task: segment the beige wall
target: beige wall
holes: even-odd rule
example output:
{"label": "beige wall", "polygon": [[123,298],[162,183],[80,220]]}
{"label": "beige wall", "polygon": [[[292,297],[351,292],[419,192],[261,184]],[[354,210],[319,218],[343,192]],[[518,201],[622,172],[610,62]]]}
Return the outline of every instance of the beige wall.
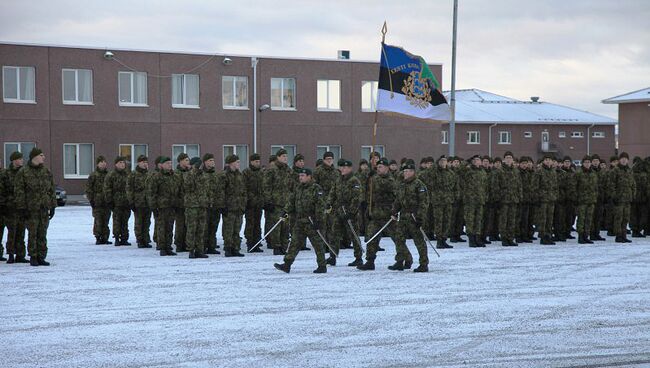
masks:
{"label": "beige wall", "polygon": [[639,103],[629,103],[619,104],[619,152],[628,152],[631,157],[638,156],[645,157],[650,156],[650,102],[643,102]]}

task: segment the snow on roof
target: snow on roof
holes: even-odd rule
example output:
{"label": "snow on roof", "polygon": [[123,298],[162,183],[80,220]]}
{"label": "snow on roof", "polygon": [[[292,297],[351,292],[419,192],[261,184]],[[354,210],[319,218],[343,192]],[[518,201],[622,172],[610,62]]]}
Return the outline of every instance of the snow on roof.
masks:
{"label": "snow on roof", "polygon": [[[456,90],[456,119],[457,123],[516,124],[536,124],[575,125],[592,124],[599,125],[614,125],[618,122],[614,119],[565,106],[544,102],[522,101],[477,89]],[[450,91],[444,91],[445,97],[449,100]]]}
{"label": "snow on roof", "polygon": [[650,87],[621,95],[609,98],[602,101],[602,103],[609,104],[629,103],[650,101]]}

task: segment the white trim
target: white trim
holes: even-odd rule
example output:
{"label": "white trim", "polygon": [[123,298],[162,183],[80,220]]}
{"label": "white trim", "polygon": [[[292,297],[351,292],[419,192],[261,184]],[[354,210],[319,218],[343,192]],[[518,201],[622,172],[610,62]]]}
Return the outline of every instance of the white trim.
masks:
{"label": "white trim", "polygon": [[[62,105],[87,105],[89,106],[94,105],[94,78],[92,69],[68,68],[62,68],[61,71]],[[90,71],[90,101],[79,101],[79,71]],[[65,80],[64,75],[66,71],[74,72],[74,76],[75,100],[65,100]]]}
{"label": "white trim", "polygon": [[[471,145],[480,145],[480,131],[479,131],[473,130],[475,131],[467,131],[467,137],[466,144]],[[473,134],[471,133],[476,133],[476,138],[477,138],[476,142],[472,142],[469,137]]]}
{"label": "white trim", "polygon": [[558,138],[566,138],[566,131],[561,131],[559,132],[558,133]]}
{"label": "white trim", "polygon": [[[498,138],[497,144],[502,145],[511,145],[512,143],[512,133],[509,131],[499,131],[498,134],[499,137]],[[509,139],[506,141],[502,141],[503,136],[501,135],[504,133],[506,133]]]}
{"label": "white trim", "polygon": [[[118,105],[121,107],[149,107],[148,102],[148,76],[147,72],[123,71],[118,71]],[[134,101],[135,91],[135,78],[137,74],[144,74],[145,82],[145,98],[146,102],[142,103],[126,102],[122,102],[120,99],[120,73],[129,74],[130,78],[130,89],[131,101]]]}
{"label": "white trim", "polygon": [[[364,112],[376,112],[377,101],[378,97],[378,81],[372,81],[362,80],[361,83],[361,111]],[[363,88],[365,83],[370,83],[371,97],[370,95],[371,108],[369,109],[364,109],[363,104]]]}
{"label": "white trim", "polygon": [[524,138],[528,139],[533,138],[533,134],[532,131],[525,131],[524,134]]}
{"label": "white trim", "polygon": [[[222,75],[222,85],[221,83],[222,91],[222,109],[227,110],[249,110],[248,103],[248,97],[249,93],[248,84],[248,76]],[[233,79],[231,85],[233,97],[233,102],[237,101],[236,86],[238,78],[244,79],[246,83],[246,106],[230,105],[224,105],[224,99],[223,86],[224,78],[232,78]]]}
{"label": "white trim", "polygon": [[[171,92],[172,105],[171,103],[172,108],[179,108],[200,109],[200,99],[201,95],[200,90],[200,74],[185,74],[187,73],[178,74],[172,73],[171,84]],[[186,76],[197,76],[197,86],[198,92],[197,96],[198,100],[198,105],[193,105],[187,104],[187,89]],[[181,104],[173,104],[174,99],[174,95],[173,80],[175,76],[181,76],[182,88],[182,94],[181,98],[182,102]]]}
{"label": "white trim", "polygon": [[287,108],[271,107],[271,110],[274,111],[297,111],[297,109],[295,108]]}
{"label": "white trim", "polygon": [[[79,174],[81,161],[80,156],[80,145],[91,145],[92,149],[91,157],[90,158],[93,163],[95,155],[95,150],[94,143],[84,142],[80,143],[63,143],[63,149],[62,156],[63,158],[62,163],[63,169],[64,179],[88,179],[89,175],[93,172],[93,168],[88,175],[83,175]],[[67,146],[76,146],[76,166],[75,170],[76,174],[66,174],[66,160],[65,153],[66,155],[65,148]]]}
{"label": "white trim", "polygon": [[576,139],[584,138],[584,132],[578,131],[573,131],[571,134],[571,138],[578,138]]}
{"label": "white trim", "polygon": [[449,131],[447,130],[441,130],[441,144],[449,145]]}
{"label": "white trim", "polygon": [[[297,79],[294,77],[271,77],[270,86],[270,103],[272,111],[297,111]],[[293,99],[294,99],[293,107],[284,107],[284,101],[282,93],[280,98],[282,106],[273,106],[272,98],[273,94],[273,79],[277,79],[281,80],[281,84],[280,89],[282,91],[285,89],[284,86],[286,79],[294,79]]]}
{"label": "white trim", "polygon": [[[32,104],[36,104],[36,92],[35,88],[36,80],[36,71],[34,66],[24,66],[2,65],[2,79],[3,101],[5,103]],[[20,99],[21,92],[20,87],[20,68],[29,68],[33,69],[34,78],[32,87],[34,98],[33,100],[24,99]],[[16,94],[17,98],[5,98],[4,81],[5,69],[11,69],[16,69]]]}
{"label": "white trim", "polygon": [[596,138],[601,139],[606,137],[606,136],[605,132],[601,131],[593,131],[591,135],[591,138]]}
{"label": "white trim", "polygon": [[173,104],[172,104],[172,108],[185,109],[200,109],[200,106],[194,105]]}

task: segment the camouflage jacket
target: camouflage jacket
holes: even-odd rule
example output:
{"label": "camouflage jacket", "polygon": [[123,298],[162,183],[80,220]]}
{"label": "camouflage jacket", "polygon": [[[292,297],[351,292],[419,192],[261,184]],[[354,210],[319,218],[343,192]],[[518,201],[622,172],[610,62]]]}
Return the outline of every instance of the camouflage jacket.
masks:
{"label": "camouflage jacket", "polygon": [[313,177],[314,182],[320,186],[323,190],[326,196],[329,195],[330,190],[332,189],[336,181],[340,175],[340,172],[333,166],[328,166],[324,164],[317,168],[314,172]]}
{"label": "camouflage jacket", "polygon": [[523,195],[521,177],[517,168],[503,164],[503,166],[498,170],[496,175],[497,177],[496,181],[497,189],[497,199],[499,203],[510,204],[515,203],[521,203]]}
{"label": "camouflage jacket", "polygon": [[101,170],[97,168],[91,173],[88,178],[85,189],[85,193],[88,200],[96,206],[99,207],[105,207],[109,205],[105,197],[104,190],[104,183],[108,173],[107,169]]}
{"label": "camouflage jacket", "polygon": [[24,209],[30,211],[48,210],[56,207],[57,205],[55,190],[55,186],[52,175],[48,169],[42,165],[33,165],[30,161],[19,170],[15,177],[14,189],[14,193],[16,208],[21,210]]}
{"label": "camouflage jacket", "polygon": [[425,221],[429,205],[429,194],[425,184],[420,180],[415,177],[409,180],[404,180],[397,186],[396,193],[396,197],[392,207],[392,213],[401,212],[401,216],[411,216],[411,214],[421,221]]}
{"label": "camouflage jacket", "polygon": [[137,167],[130,173],[127,179],[127,183],[126,187],[127,195],[130,206],[137,208],[148,208],[148,202],[146,197],[147,187],[147,182],[149,175],[148,170]]}
{"label": "camouflage jacket", "polygon": [[0,206],[4,206],[9,209],[13,209],[16,208],[14,189],[16,176],[22,167],[15,167],[12,162],[8,168],[3,171],[4,175],[0,174],[0,176],[3,176],[3,179],[0,179],[1,183],[0,184],[3,188],[4,198],[4,204],[2,204],[0,200]]}
{"label": "camouflage jacket", "polygon": [[645,164],[638,164],[633,167],[633,174],[635,182],[636,188],[635,196],[633,202],[640,203],[646,203],[648,199],[647,194],[648,178],[648,174],[645,169]]}
{"label": "camouflage jacket", "polygon": [[619,165],[612,170],[611,170],[609,187],[614,203],[629,203],[633,201],[635,197],[636,185],[632,171],[627,165]]}
{"label": "camouflage jacket", "polygon": [[536,191],[534,177],[535,179],[535,172],[529,169],[523,169],[519,170],[522,186],[522,199],[521,203],[530,204],[535,202],[535,193]]}
{"label": "camouflage jacket", "polygon": [[269,167],[264,173],[263,184],[265,205],[271,205],[281,208],[285,206],[289,198],[289,195],[296,183],[291,169],[285,164],[276,161],[276,164]]}
{"label": "camouflage jacket", "polygon": [[321,222],[323,218],[323,214],[326,206],[326,200],[322,188],[317,184],[312,181],[308,183],[300,183],[291,192],[286,205],[285,210],[290,217],[292,222],[304,224],[310,224],[310,218],[317,222]]}
{"label": "camouflage jacket", "polygon": [[541,203],[556,202],[558,197],[558,186],[557,171],[551,167],[542,166],[535,174],[535,180],[536,196],[537,198],[536,203]]}
{"label": "camouflage jacket", "polygon": [[210,198],[211,202],[209,207],[219,209],[226,207],[226,202],[224,188],[225,187],[224,174],[223,172],[219,172],[214,168],[208,170],[204,168],[204,173],[208,179],[208,190],[211,195]]}
{"label": "camouflage jacket", "polygon": [[254,208],[261,209],[264,204],[263,182],[262,169],[250,166],[243,171],[243,173],[246,185],[247,197],[247,208]]}
{"label": "camouflage jacket", "polygon": [[397,187],[395,180],[391,174],[381,175],[375,173],[375,174],[370,177],[369,182],[368,197],[372,192],[372,200],[368,199],[368,208],[370,219],[387,219],[391,217],[393,203],[395,202],[396,192]]}
{"label": "camouflage jacket", "polygon": [[595,172],[598,182],[598,196],[597,203],[602,203],[606,201],[606,195],[608,183],[607,182],[607,172],[593,166],[591,170]]}
{"label": "camouflage jacket", "polygon": [[430,183],[427,187],[429,191],[431,204],[435,205],[452,204],[458,195],[458,186],[459,188],[458,178],[454,171],[448,168],[438,167],[432,170],[432,179]]}
{"label": "camouflage jacket", "polygon": [[483,169],[486,173],[487,177],[486,200],[485,202],[491,204],[495,204],[500,202],[501,195],[500,180],[499,176],[503,168],[492,168],[488,170]]}
{"label": "camouflage jacket", "polygon": [[232,170],[227,167],[224,177],[224,191],[226,203],[229,213],[232,213],[236,215],[243,215],[246,209],[247,199],[247,192],[246,183],[243,174],[238,170]]}
{"label": "camouflage jacket", "polygon": [[209,208],[212,203],[212,193],[210,190],[209,176],[203,168],[193,168],[185,177],[183,181],[183,199],[185,208]]}
{"label": "camouflage jacket", "polygon": [[173,207],[180,208],[184,208],[184,198],[183,194],[184,186],[183,187],[184,182],[189,175],[192,169],[192,167],[187,168],[183,168],[179,164],[174,172],[174,173],[179,181],[180,185],[180,196],[176,200]]}
{"label": "camouflage jacket", "polygon": [[488,180],[487,175],[482,168],[471,166],[470,168],[464,169],[464,173],[462,183],[462,190],[463,204],[485,205],[487,198],[487,182]]}
{"label": "camouflage jacket", "polygon": [[570,169],[561,168],[557,170],[558,184],[558,202],[560,203],[575,202],[575,180],[573,171]]}
{"label": "camouflage jacket", "polygon": [[575,175],[577,201],[578,205],[589,205],[596,204],[598,197],[598,173],[590,169],[586,170],[581,167]]}
{"label": "camouflage jacket", "polygon": [[106,202],[109,207],[116,207],[121,208],[130,207],[130,204],[127,195],[126,187],[129,174],[128,169],[118,170],[117,169],[108,173],[104,181],[104,191]]}
{"label": "camouflage jacket", "polygon": [[181,184],[180,176],[175,175],[172,170],[168,171],[161,170],[153,174],[148,183],[147,198],[149,202],[149,206],[152,210],[156,210],[164,208],[175,208],[180,200],[181,194]]}
{"label": "camouflage jacket", "polygon": [[[8,182],[9,180],[7,170],[0,168],[0,216],[4,215],[2,209],[7,207],[8,197],[9,197],[8,190],[9,185]],[[13,197],[13,194],[10,196]],[[0,221],[1,223],[1,218]],[[0,241],[1,243],[1,238]]]}
{"label": "camouflage jacket", "polygon": [[362,198],[363,193],[360,180],[352,173],[346,176],[340,175],[329,193],[328,199],[328,203],[332,208],[334,214],[340,218],[345,218],[343,207],[348,215],[353,216],[357,215]]}

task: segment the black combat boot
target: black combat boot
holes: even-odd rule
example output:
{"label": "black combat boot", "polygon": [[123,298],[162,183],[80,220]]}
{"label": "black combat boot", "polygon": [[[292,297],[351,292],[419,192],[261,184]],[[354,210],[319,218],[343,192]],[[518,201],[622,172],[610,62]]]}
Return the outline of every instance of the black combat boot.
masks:
{"label": "black combat boot", "polygon": [[544,235],[546,236],[542,236],[541,239],[540,244],[545,245],[555,245],[556,243],[552,241],[550,235]]}
{"label": "black combat boot", "polygon": [[274,249],[273,247],[273,255],[286,255],[286,253],[283,248],[279,247],[275,247]]}
{"label": "black combat boot", "polygon": [[327,267],[325,266],[319,266],[312,272],[315,274],[320,274],[327,273]]}
{"label": "black combat boot", "polygon": [[291,265],[286,263],[278,264],[279,263],[274,263],[274,267],[277,269],[286,273],[290,273]]}
{"label": "black combat boot", "polygon": [[206,254],[210,254],[217,255],[221,254],[218,250],[214,249],[208,249],[208,252],[207,250]]}
{"label": "black combat boot", "polygon": [[623,237],[622,237],[624,242],[627,243],[632,243],[632,240],[631,240],[627,238],[627,234],[624,233]]}
{"label": "black combat boot", "polygon": [[188,252],[188,250],[186,246],[182,245],[181,246],[177,245],[176,247],[176,251],[179,253],[184,252]]}
{"label": "black combat boot", "polygon": [[447,239],[443,237],[442,237],[438,239],[438,241],[437,248],[442,249],[451,249],[454,247],[446,242]]}
{"label": "black combat boot", "polygon": [[519,244],[515,241],[511,239],[508,241],[510,242],[510,246],[515,246],[516,248]]}
{"label": "black combat boot", "polygon": [[143,243],[143,248],[152,248],[152,244],[148,242],[144,244]]}
{"label": "black combat boot", "polygon": [[476,244],[477,247],[486,247],[486,245],[482,240],[480,236],[476,235],[474,235],[474,240]]}
{"label": "black combat boot", "polygon": [[505,247],[511,246],[510,242],[506,239],[502,238],[502,243],[501,245]]}
{"label": "black combat boot", "polygon": [[633,231],[631,235],[631,237],[636,238],[640,238],[644,237],[641,233],[640,231]]}
{"label": "black combat boot", "polygon": [[476,237],[477,236],[469,234],[471,235],[468,235],[469,243],[469,247],[476,248],[474,247],[479,247],[476,242]]}
{"label": "black combat boot", "polygon": [[114,243],[110,241],[108,237],[104,237],[103,240],[103,244],[108,245],[110,245]]}
{"label": "black combat boot", "polygon": [[161,249],[160,252],[160,256],[176,256],[177,254],[170,249],[164,250],[166,249]]}
{"label": "black combat boot", "polygon": [[234,251],[230,248],[224,248],[224,256],[227,257],[234,257],[233,252]]}
{"label": "black combat boot", "polygon": [[600,233],[601,232],[596,232],[595,234],[591,236],[591,240],[596,241],[605,241],[606,239],[601,236]]}
{"label": "black combat boot", "polygon": [[31,266],[39,266],[39,263],[37,257],[33,256],[31,258],[30,256],[30,261],[29,261]]}
{"label": "black combat boot", "polygon": [[193,251],[189,251],[188,257],[189,259],[193,259],[198,258],[195,256],[195,252]]}
{"label": "black combat boot", "polygon": [[375,267],[374,260],[367,260],[366,263],[361,265],[357,266],[357,269],[362,270],[375,270]]}
{"label": "black combat boot", "polygon": [[582,234],[578,234],[578,244],[587,244],[587,241],[585,240],[585,236]]}
{"label": "black combat boot", "polygon": [[336,257],[332,255],[327,258],[326,263],[327,265],[336,266]]}
{"label": "black combat boot", "polygon": [[99,236],[96,237],[96,241],[95,245],[100,245],[104,244],[103,239]]}
{"label": "black combat boot", "polygon": [[413,262],[412,258],[411,260],[405,260],[404,263],[404,269],[411,269]]}
{"label": "black combat boot", "polygon": [[305,243],[301,249],[300,247],[300,251],[308,251],[312,249],[308,247],[307,247]]}
{"label": "black combat boot", "polygon": [[238,249],[234,249],[232,252],[232,255],[235,257],[244,257],[245,255],[241,253]]}
{"label": "black combat boot", "polygon": [[[115,246],[117,247],[122,245],[122,243],[120,238],[114,237],[115,242],[114,245]],[[106,243],[107,244],[109,244],[108,239]],[[112,244],[111,242],[110,244]]]}
{"label": "black combat boot", "polygon": [[413,270],[413,272],[418,273],[424,273],[429,271],[428,266],[424,264],[419,265],[417,268]]}
{"label": "black combat boot", "polygon": [[30,260],[28,260],[23,256],[16,256],[15,261],[15,263],[30,263]]}
{"label": "black combat boot", "polygon": [[39,266],[50,266],[50,263],[44,260],[46,259],[39,257],[37,260]]}
{"label": "black combat boot", "polygon": [[618,243],[624,243],[626,242],[622,239],[624,238],[620,236],[616,236],[615,238],[615,242]]}
{"label": "black combat boot", "polygon": [[394,265],[388,266],[389,271],[390,270],[397,271],[402,271],[404,270],[404,266],[402,261],[397,261]]}
{"label": "black combat boot", "polygon": [[364,264],[361,258],[356,258],[354,261],[348,264],[349,267],[356,267]]}
{"label": "black combat boot", "polygon": [[379,246],[377,246],[377,251],[385,251],[385,249]]}
{"label": "black combat boot", "polygon": [[15,259],[13,254],[10,254],[8,255],[9,257],[7,261],[7,264],[11,264],[15,263]]}
{"label": "black combat boot", "polygon": [[588,233],[583,233],[583,237],[585,242],[588,244],[592,244],[595,243],[591,240],[589,238],[587,234]]}
{"label": "black combat boot", "polygon": [[3,254],[0,253],[0,261],[7,261],[7,258],[4,257]]}

